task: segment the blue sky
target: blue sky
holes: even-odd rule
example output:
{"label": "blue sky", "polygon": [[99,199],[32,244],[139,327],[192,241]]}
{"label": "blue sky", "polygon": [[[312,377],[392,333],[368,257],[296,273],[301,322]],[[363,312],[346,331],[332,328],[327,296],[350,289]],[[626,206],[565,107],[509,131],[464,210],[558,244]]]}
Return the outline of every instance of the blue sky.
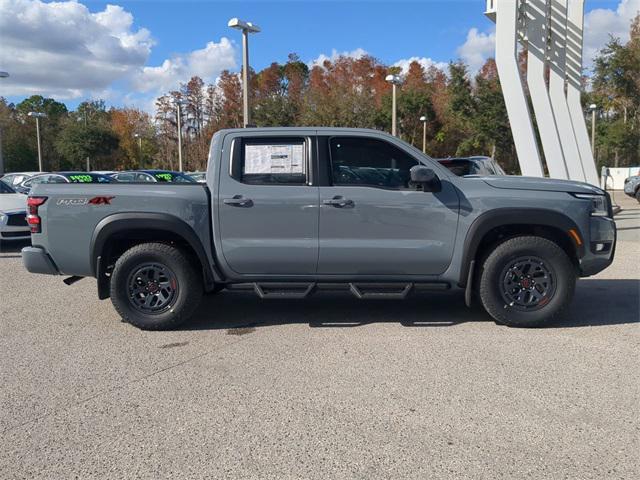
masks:
{"label": "blue sky", "polygon": [[[164,1],[152,0],[100,2],[96,1],[49,3],[36,0],[0,0],[0,45],[0,70],[10,71],[11,78],[0,83],[0,94],[16,102],[33,93],[55,96],[72,107],[85,98],[105,98],[109,104],[138,106],[150,111],[155,96],[177,86],[193,74],[199,74],[208,82],[213,82],[224,67],[237,71],[240,64],[240,33],[226,26],[228,19],[235,16],[258,23],[263,31],[251,37],[251,64],[258,70],[275,61],[284,62],[290,52],[296,52],[303,61],[311,63],[322,55],[330,57],[335,52],[356,56],[365,52],[390,65],[416,57],[426,64],[444,62],[461,57],[475,68],[493,52],[492,22],[483,16],[484,0],[415,1],[353,0],[302,1]],[[603,45],[610,33],[624,37],[630,20],[640,7],[640,0],[587,1],[585,51],[591,54]]]}

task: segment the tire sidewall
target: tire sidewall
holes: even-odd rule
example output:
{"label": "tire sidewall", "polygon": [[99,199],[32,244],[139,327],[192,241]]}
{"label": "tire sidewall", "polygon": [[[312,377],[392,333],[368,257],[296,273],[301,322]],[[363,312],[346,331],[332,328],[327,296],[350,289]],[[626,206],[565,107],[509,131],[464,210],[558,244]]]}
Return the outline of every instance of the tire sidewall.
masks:
{"label": "tire sidewall", "polygon": [[[134,252],[123,255],[116,263],[111,281],[111,297],[114,305],[125,321],[141,328],[154,330],[171,328],[176,326],[186,319],[193,311],[197,307],[198,299],[195,300],[191,290],[200,288],[194,274],[193,269],[184,254],[175,248],[164,245],[166,252],[152,249],[159,244],[151,244],[147,250],[139,248]],[[177,294],[170,308],[160,314],[146,314],[136,309],[128,299],[128,281],[131,274],[142,265],[147,263],[155,263],[164,265],[174,274],[177,285]]]}
{"label": "tire sidewall", "polygon": [[[512,326],[532,327],[540,326],[558,316],[567,306],[573,296],[576,278],[575,270],[564,251],[551,241],[537,237],[519,237],[520,242],[507,241],[498,246],[485,262],[481,277],[481,298],[486,310],[500,323]],[[522,311],[508,305],[501,294],[502,280],[501,276],[506,266],[520,257],[532,256],[539,258],[546,263],[554,277],[555,290],[548,304],[536,310],[530,311]]]}

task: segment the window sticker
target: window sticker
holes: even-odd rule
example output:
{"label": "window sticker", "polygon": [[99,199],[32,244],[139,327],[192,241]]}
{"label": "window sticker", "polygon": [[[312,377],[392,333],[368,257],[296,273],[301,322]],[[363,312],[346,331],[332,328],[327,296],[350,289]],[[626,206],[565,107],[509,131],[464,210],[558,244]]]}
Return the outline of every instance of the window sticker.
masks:
{"label": "window sticker", "polygon": [[80,183],[92,183],[92,177],[89,175],[77,174],[79,175],[71,175],[68,177],[71,182]]}
{"label": "window sticker", "polygon": [[305,173],[304,155],[303,144],[276,145],[245,145],[245,158],[243,170],[243,174],[301,174]]}
{"label": "window sticker", "polygon": [[171,182],[173,178],[171,173],[158,173],[154,176],[158,179],[167,182]]}

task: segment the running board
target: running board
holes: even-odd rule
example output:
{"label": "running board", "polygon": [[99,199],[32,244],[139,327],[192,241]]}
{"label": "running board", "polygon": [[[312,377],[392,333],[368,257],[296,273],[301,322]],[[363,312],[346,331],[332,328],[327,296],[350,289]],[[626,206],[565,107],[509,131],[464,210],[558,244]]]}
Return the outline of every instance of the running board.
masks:
{"label": "running board", "polygon": [[260,299],[303,299],[320,290],[329,291],[348,291],[357,298],[362,300],[377,299],[406,299],[412,292],[442,290],[450,289],[450,284],[443,282],[413,283],[357,283],[353,282],[337,283],[291,282],[258,282],[254,283],[232,284],[227,285],[227,290],[238,291],[253,290]]}

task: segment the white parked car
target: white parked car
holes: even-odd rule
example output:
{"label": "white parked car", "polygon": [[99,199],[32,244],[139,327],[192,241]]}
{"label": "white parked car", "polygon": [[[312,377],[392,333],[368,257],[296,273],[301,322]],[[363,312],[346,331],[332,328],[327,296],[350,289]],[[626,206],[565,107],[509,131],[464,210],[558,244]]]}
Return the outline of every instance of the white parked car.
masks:
{"label": "white parked car", "polygon": [[2,182],[3,181],[12,187],[19,185],[28,179],[43,172],[11,172],[13,173],[8,173],[1,177]]}
{"label": "white parked car", "polygon": [[0,242],[6,241],[29,240],[31,233],[26,220],[27,196],[18,193],[10,186],[3,181],[0,181]]}

